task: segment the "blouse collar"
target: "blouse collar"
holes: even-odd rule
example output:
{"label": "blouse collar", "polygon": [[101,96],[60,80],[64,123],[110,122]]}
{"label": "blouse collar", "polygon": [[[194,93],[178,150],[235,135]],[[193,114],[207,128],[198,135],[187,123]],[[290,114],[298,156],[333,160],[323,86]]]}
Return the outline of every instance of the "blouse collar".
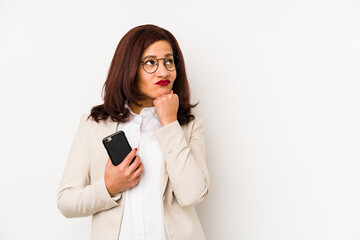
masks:
{"label": "blouse collar", "polygon": [[126,108],[128,108],[131,114],[131,115],[136,116],[140,116],[144,117],[149,116],[153,116],[157,119],[158,119],[155,106],[147,107],[142,108],[142,109],[139,114],[134,113],[131,109],[128,103],[128,100],[126,100],[125,105]]}

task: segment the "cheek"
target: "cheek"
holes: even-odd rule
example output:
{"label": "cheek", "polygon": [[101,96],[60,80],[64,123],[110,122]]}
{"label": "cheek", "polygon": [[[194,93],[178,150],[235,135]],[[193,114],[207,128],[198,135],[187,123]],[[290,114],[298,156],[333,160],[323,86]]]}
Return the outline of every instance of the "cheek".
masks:
{"label": "cheek", "polygon": [[142,88],[145,82],[145,78],[144,74],[140,71],[138,71],[137,76],[137,86],[140,90]]}
{"label": "cheek", "polygon": [[141,72],[138,76],[137,82],[137,86],[140,91],[141,92],[145,94],[148,92],[151,87],[151,79],[147,76],[142,73]]}

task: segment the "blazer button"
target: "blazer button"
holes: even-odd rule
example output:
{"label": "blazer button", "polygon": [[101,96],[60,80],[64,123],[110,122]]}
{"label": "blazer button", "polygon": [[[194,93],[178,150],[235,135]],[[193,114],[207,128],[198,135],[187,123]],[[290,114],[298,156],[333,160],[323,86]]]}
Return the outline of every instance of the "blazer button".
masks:
{"label": "blazer button", "polygon": [[172,148],[168,148],[167,151],[169,153],[173,152],[172,151]]}

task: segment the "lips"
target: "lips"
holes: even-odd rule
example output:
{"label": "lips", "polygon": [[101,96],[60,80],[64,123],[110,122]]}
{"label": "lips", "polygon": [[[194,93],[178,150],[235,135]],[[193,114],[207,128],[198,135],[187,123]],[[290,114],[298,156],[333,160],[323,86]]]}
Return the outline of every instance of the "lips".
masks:
{"label": "lips", "polygon": [[165,86],[169,84],[170,82],[170,80],[161,80],[156,83],[158,85]]}

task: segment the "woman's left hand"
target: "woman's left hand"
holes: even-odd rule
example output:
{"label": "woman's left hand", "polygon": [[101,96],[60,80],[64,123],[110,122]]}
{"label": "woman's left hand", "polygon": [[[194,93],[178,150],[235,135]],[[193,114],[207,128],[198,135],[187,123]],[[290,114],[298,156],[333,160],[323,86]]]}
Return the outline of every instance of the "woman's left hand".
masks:
{"label": "woman's left hand", "polygon": [[162,126],[164,126],[168,124],[177,120],[177,113],[179,105],[179,100],[178,95],[173,93],[172,89],[169,94],[165,94],[158,97],[153,101],[154,105],[156,109],[159,120]]}

